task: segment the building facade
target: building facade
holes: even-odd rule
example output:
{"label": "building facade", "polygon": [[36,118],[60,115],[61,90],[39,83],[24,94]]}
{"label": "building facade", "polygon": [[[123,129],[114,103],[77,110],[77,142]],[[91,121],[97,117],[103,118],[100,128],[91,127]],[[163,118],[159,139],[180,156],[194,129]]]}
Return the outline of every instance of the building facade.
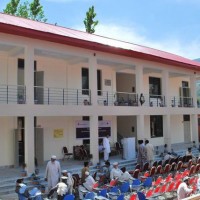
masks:
{"label": "building facade", "polygon": [[87,143],[94,163],[99,162],[99,154],[98,150],[99,140],[107,134],[111,135],[110,140],[113,147],[116,141],[124,137],[133,137],[137,139],[149,139],[152,144],[156,146],[167,144],[170,151],[172,144],[195,142],[197,146],[199,142],[198,129],[198,115],[200,111],[197,104],[196,84],[200,73],[200,64],[185,58],[150,48],[111,39],[52,25],[7,15],[0,13],[0,149],[4,154],[0,159],[0,166],[8,166],[17,165],[22,162],[26,163],[30,172],[34,171],[34,163],[35,157],[40,164],[49,159],[51,154],[55,154],[58,158],[62,158],[62,147],[66,146],[71,153],[74,146]]}

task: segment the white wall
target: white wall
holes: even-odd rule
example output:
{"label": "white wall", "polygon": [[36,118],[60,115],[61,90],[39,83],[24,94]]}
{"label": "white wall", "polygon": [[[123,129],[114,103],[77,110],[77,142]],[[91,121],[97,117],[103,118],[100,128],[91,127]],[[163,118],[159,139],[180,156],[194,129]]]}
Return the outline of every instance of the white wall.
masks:
{"label": "white wall", "polygon": [[14,165],[14,130],[16,127],[16,118],[14,117],[0,117],[0,150],[2,155],[0,157],[0,166],[9,166]]}
{"label": "white wall", "polygon": [[171,121],[171,138],[172,144],[176,143],[180,143],[184,142],[184,136],[183,121],[183,116],[181,115],[172,115],[170,119]]}
{"label": "white wall", "polygon": [[[71,153],[73,150],[73,146],[78,145],[82,145],[82,139],[76,139],[76,135],[75,122],[83,119],[81,118],[83,117],[37,117],[37,125],[43,128],[44,132],[44,160],[49,160],[49,159],[51,155],[55,155],[59,158],[62,158],[62,147],[66,145],[68,149]],[[110,120],[111,122],[111,136],[110,140],[112,147],[116,139],[116,118],[114,117],[108,117],[108,116],[102,119],[106,120]],[[54,129],[62,129],[64,130],[64,134],[63,138],[54,138],[53,133],[54,133]]]}

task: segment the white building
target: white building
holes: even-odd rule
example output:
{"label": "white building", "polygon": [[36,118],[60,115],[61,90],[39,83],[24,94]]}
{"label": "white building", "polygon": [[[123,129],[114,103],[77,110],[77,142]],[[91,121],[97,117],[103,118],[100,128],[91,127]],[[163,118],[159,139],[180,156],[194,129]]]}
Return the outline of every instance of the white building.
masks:
{"label": "white building", "polygon": [[[93,163],[99,162],[98,147],[98,126],[102,127],[100,136],[107,131],[111,133],[111,142],[113,146],[119,137],[134,137],[138,139],[149,139],[155,146],[167,144],[169,149],[172,144],[195,141],[198,146],[198,116],[200,110],[197,106],[196,83],[200,73],[200,64],[185,58],[165,52],[138,45],[115,40],[65,28],[12,16],[0,14],[0,151],[4,153],[0,158],[0,166],[7,166],[16,165],[20,162],[26,162],[30,173],[34,168],[34,156],[38,159],[39,164],[48,159],[53,154],[62,159],[62,147],[66,145],[69,151],[73,152],[73,146],[83,144],[83,139],[90,139],[90,152],[93,156]],[[76,132],[82,122],[87,130],[89,124],[82,120],[87,120],[89,115],[90,132]],[[145,101],[140,105],[141,93]]]}

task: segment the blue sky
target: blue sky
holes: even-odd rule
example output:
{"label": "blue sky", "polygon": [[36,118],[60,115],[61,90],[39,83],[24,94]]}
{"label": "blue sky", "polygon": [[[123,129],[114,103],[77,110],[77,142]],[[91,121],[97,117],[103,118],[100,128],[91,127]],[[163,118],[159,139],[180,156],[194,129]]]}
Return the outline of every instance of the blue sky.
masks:
{"label": "blue sky", "polygon": [[[90,6],[94,5],[97,15],[96,19],[99,19],[99,25],[97,26],[95,34],[101,35],[151,47],[177,54],[191,59],[200,58],[200,0],[122,0],[45,0],[41,0],[41,4],[43,5],[46,17],[49,23],[57,23],[58,25],[85,31],[83,22],[86,12]],[[1,0],[0,9],[2,11],[10,0]]]}

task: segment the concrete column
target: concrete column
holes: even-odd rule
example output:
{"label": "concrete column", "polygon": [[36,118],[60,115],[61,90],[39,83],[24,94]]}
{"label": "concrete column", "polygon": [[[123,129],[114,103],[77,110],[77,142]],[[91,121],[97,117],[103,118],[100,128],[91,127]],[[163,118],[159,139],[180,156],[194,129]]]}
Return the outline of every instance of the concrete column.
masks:
{"label": "concrete column", "polygon": [[170,119],[170,115],[164,115],[163,118],[163,132],[164,140],[164,144],[167,144],[168,150],[169,151],[171,152],[171,130]]}
{"label": "concrete column", "polygon": [[196,74],[195,74],[191,76],[190,77],[190,82],[191,96],[193,99],[193,103],[194,107],[197,107],[197,101],[196,86]]}
{"label": "concrete column", "polygon": [[34,156],[35,158],[35,150],[34,133],[34,116],[25,116],[25,135],[24,133],[25,139],[25,162],[27,165],[28,174],[29,173],[33,173],[35,169]]}
{"label": "concrete column", "polygon": [[162,73],[162,85],[161,83],[162,87],[162,95],[164,96],[165,100],[165,106],[170,106],[171,104],[169,94],[169,86],[168,88],[169,84],[169,72],[167,70],[163,70]]}
{"label": "concrete column", "polygon": [[92,161],[94,166],[95,165],[99,162],[99,151],[98,146],[99,148],[98,139],[98,116],[96,115],[92,115],[94,116],[90,116],[90,154],[94,155],[93,156]]}
{"label": "concrete column", "polygon": [[199,147],[199,140],[198,125],[198,115],[197,114],[193,114],[192,116],[191,114],[191,127],[192,135],[191,133],[192,137],[192,141],[195,141],[196,146]]}
{"label": "concrete column", "polygon": [[[136,71],[135,75],[136,83],[136,92],[138,95],[138,101],[140,97],[140,95],[142,92],[145,97],[144,91],[143,76],[143,66],[139,65],[137,65],[136,68],[135,73]],[[142,106],[140,105],[142,104],[138,103],[139,106]]]}
{"label": "concrete column", "polygon": [[96,54],[92,55],[89,59],[89,87],[91,91],[91,101],[92,105],[95,105],[93,106],[97,105],[97,61],[95,55]]}
{"label": "concrete column", "polygon": [[144,140],[145,139],[144,126],[144,115],[139,115],[135,118],[137,118],[137,140]]}
{"label": "concrete column", "polygon": [[26,93],[26,103],[29,104],[34,104],[34,48],[30,46],[27,46],[25,49],[25,69],[24,67],[25,74],[24,81],[25,79]]}

